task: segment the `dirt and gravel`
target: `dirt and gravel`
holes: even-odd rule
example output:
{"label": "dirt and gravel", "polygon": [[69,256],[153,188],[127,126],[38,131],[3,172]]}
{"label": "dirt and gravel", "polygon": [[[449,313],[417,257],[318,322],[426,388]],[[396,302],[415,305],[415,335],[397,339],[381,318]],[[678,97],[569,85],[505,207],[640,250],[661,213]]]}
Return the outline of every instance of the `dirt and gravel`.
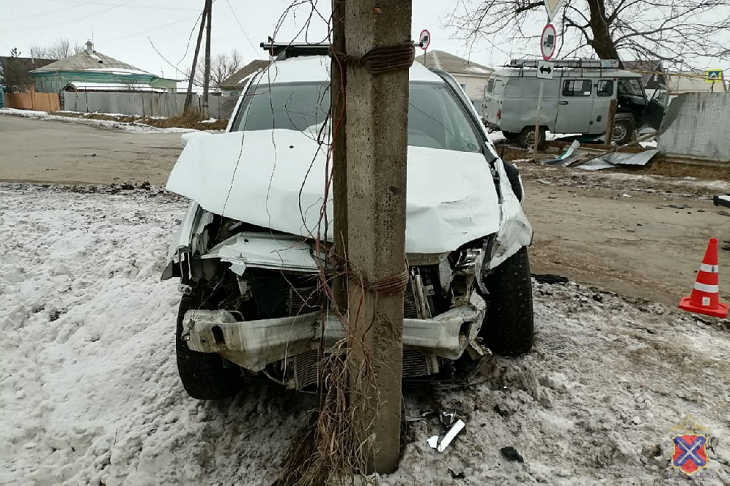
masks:
{"label": "dirt and gravel", "polygon": [[122,131],[110,128],[104,129],[80,124],[41,120],[0,114],[0,180],[7,181],[105,184],[132,181],[164,184],[182,148],[180,133],[146,133]]}
{"label": "dirt and gravel", "polygon": [[[177,227],[186,202],[157,188],[118,191],[114,188],[0,184],[0,425],[0,485],[175,485],[179,484],[274,485],[286,450],[317,404],[315,397],[266,386],[245,389],[235,399],[202,403],[186,396],[176,374],[173,336],[179,295],[175,281],[160,282],[170,236]],[[471,387],[450,391],[406,390],[405,413],[409,420],[403,457],[397,473],[373,479],[384,485],[480,485],[484,484],[627,485],[673,484],[677,474],[671,466],[673,429],[689,414],[707,431],[709,463],[700,484],[726,485],[730,483],[730,345],[727,323],[709,323],[658,303],[621,297],[599,289],[573,283],[550,285],[534,283],[537,334],[534,352],[519,358],[495,358],[483,364]],[[468,425],[443,454],[428,447],[427,438],[444,431],[437,419],[422,419],[424,412],[455,412]],[[525,462],[509,461],[500,450],[512,446]]]}

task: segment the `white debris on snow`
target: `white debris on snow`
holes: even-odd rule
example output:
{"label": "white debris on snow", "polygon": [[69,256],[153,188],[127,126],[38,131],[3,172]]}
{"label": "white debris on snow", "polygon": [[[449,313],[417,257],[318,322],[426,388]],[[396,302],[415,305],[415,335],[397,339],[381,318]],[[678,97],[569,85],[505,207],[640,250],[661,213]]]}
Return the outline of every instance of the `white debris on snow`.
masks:
{"label": "white debris on snow", "polygon": [[99,128],[117,129],[137,133],[184,133],[198,131],[193,129],[172,127],[173,128],[158,128],[148,125],[140,123],[126,123],[114,121],[72,117],[53,115],[43,111],[23,110],[12,108],[1,108],[0,115],[9,115],[35,119],[58,121],[69,123],[74,123],[87,125]]}
{"label": "white debris on snow", "polygon": [[[269,387],[246,388],[236,399],[213,403],[198,402],[186,396],[177,376],[173,340],[178,294],[175,281],[159,282],[169,242],[186,203],[154,188],[110,194],[108,188],[84,188],[81,194],[67,188],[0,183],[0,373],[0,484],[43,485],[273,484],[285,450],[316,404],[316,397]],[[496,358],[483,366],[476,385],[459,391],[406,391],[406,415],[418,417],[424,411],[454,411],[467,425],[442,454],[428,447],[427,438],[443,432],[438,421],[410,423],[405,453],[397,473],[378,478],[381,485],[432,484],[464,484],[645,485],[664,484],[671,471],[672,429],[689,413],[711,433],[707,484],[730,484],[730,340],[728,332],[658,304],[630,302],[579,285],[535,285],[536,350],[521,358]],[[508,462],[499,449],[512,446],[524,457],[524,463]],[[465,476],[458,483],[451,477],[454,471]]]}

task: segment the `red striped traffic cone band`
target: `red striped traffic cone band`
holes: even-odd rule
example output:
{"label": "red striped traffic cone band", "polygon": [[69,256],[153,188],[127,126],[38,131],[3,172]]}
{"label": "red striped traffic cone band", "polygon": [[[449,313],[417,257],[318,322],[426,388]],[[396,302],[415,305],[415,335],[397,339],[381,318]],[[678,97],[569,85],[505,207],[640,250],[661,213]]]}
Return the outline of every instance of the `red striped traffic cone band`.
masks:
{"label": "red striped traffic cone band", "polygon": [[690,297],[684,297],[679,304],[679,308],[687,311],[720,318],[725,318],[728,314],[728,305],[724,304],[719,301],[719,279],[718,240],[715,238],[711,238],[709,243],[693,289]]}

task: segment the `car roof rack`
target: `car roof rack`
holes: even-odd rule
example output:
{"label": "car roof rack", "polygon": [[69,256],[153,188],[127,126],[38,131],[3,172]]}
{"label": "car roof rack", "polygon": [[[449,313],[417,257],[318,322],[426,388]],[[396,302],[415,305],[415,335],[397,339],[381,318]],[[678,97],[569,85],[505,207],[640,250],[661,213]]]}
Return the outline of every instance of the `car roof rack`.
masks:
{"label": "car roof rack", "polygon": [[[595,60],[597,59],[572,59],[570,60],[559,60],[551,61],[553,67],[561,69],[579,69],[583,68],[606,69],[616,69],[620,68],[618,59]],[[535,59],[512,59],[506,67],[517,68],[537,68],[539,63],[543,61]]]}
{"label": "car roof rack", "polygon": [[[312,56],[322,56],[329,55],[330,49],[330,43],[278,43],[274,42],[270,39],[266,42],[261,42],[260,47],[270,55],[278,60],[282,60],[290,58]],[[419,43],[413,43],[414,47],[423,45]]]}
{"label": "car roof rack", "polygon": [[260,47],[278,60],[297,57],[314,56],[319,56],[328,55],[330,47],[329,43],[319,43],[315,44],[305,43],[276,43],[269,40],[269,42],[261,42]]}

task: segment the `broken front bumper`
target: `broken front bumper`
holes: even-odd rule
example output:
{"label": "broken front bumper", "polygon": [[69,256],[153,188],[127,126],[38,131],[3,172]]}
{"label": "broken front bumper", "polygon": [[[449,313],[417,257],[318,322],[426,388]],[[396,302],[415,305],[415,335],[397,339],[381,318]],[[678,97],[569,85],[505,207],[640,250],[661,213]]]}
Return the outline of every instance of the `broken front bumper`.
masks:
{"label": "broken front bumper", "polygon": [[[185,313],[183,324],[183,337],[191,350],[207,353],[216,353],[246,369],[256,371],[262,370],[266,365],[295,356],[310,350],[316,350],[323,341],[328,348],[348,335],[344,326],[335,315],[316,312],[290,317],[249,321],[243,321],[234,313],[224,310],[191,310]],[[471,295],[469,304],[451,309],[431,319],[404,319],[403,330],[403,346],[419,350],[424,353],[450,359],[458,359],[476,337],[486,313],[486,301],[475,292]]]}

